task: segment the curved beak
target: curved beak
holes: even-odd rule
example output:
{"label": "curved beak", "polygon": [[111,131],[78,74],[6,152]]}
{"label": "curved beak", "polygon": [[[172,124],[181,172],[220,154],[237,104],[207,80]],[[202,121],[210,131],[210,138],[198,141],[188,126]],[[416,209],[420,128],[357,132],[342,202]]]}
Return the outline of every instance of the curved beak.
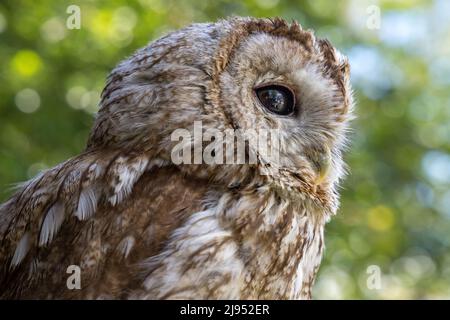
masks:
{"label": "curved beak", "polygon": [[307,157],[310,161],[316,173],[315,185],[318,185],[322,183],[328,175],[331,164],[331,151],[328,146],[324,146],[318,149],[316,148],[311,149],[311,151],[307,153]]}

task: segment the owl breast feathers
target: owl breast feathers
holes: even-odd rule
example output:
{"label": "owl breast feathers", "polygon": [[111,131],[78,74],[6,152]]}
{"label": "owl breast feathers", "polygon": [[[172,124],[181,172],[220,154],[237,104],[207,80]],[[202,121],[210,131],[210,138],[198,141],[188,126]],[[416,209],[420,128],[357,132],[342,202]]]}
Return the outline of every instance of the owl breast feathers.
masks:
{"label": "owl breast feathers", "polygon": [[[15,194],[0,207],[0,296],[4,298],[137,299],[290,299],[309,298],[324,246],[323,237],[324,225],[338,208],[338,184],[345,171],[341,155],[352,110],[348,61],[326,40],[318,39],[309,31],[305,31],[295,22],[289,24],[280,19],[259,19],[234,17],[217,23],[195,24],[167,35],[149,44],[118,65],[109,76],[102,96],[99,110],[85,150],[79,155],[44,172],[20,186]],[[256,156],[257,163],[237,163],[173,162],[173,150],[181,143],[172,137],[175,130],[194,134],[198,123],[202,124],[202,133],[209,128],[224,132],[254,132],[276,130],[279,140],[277,163],[250,145],[245,145],[244,154]],[[204,147],[205,141],[191,138],[189,148]],[[231,148],[224,156],[234,155],[238,148]],[[75,281],[70,270],[79,270]]]}

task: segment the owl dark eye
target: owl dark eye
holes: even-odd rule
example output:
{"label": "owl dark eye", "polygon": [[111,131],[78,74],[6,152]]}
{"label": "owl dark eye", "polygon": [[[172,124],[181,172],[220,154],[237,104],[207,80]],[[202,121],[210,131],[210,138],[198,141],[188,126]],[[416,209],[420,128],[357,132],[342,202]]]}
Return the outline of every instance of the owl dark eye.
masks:
{"label": "owl dark eye", "polygon": [[269,85],[267,86],[259,87],[254,90],[259,100],[263,106],[271,112],[281,115],[287,115],[291,114],[294,110],[295,102],[295,98],[293,92],[288,88],[284,86],[278,85]]}

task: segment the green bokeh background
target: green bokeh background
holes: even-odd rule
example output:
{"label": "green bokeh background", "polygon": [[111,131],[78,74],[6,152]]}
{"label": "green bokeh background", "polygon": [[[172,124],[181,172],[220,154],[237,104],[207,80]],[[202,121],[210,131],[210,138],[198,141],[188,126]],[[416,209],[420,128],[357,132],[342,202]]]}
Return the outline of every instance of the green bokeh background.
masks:
{"label": "green bokeh background", "polygon": [[[325,258],[313,293],[316,299],[362,298],[367,299],[450,298],[450,1],[395,0],[331,1],[319,0],[299,1],[263,0],[228,1],[119,0],[115,1],[64,1],[1,0],[0,9],[0,201],[5,200],[11,194],[10,185],[31,178],[41,170],[54,165],[80,152],[84,147],[107,73],[122,59],[163,34],[193,22],[211,21],[231,15],[274,16],[297,20],[306,28],[312,28],[319,36],[328,38],[350,58],[358,117],[353,124],[352,145],[346,156],[351,171],[342,188],[342,204],[339,214],[327,225]],[[66,29],[67,7],[73,4],[81,8],[81,30]],[[382,272],[380,289],[367,287],[368,267],[374,265]],[[378,8],[381,15],[380,28],[372,28],[371,22]]]}

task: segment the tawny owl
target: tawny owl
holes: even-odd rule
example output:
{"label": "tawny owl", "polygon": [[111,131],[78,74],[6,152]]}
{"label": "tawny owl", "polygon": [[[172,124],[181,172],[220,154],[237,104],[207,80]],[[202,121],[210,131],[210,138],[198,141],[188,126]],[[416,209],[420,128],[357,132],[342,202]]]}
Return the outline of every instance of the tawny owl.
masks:
{"label": "tawny owl", "polygon": [[[101,99],[100,108],[86,148],[82,153],[22,184],[16,194],[0,207],[0,296],[4,298],[153,299],[290,299],[309,298],[324,246],[324,225],[338,208],[338,184],[344,173],[342,155],[348,123],[353,115],[348,61],[326,40],[315,38],[312,32],[303,30],[296,22],[289,24],[280,19],[259,19],[234,17],[217,23],[195,24],[156,40],[118,65],[109,76]],[[274,130],[279,133],[279,165],[248,144],[244,148],[246,156],[252,153],[257,159],[257,163],[201,162],[174,162],[173,151],[180,142],[173,139],[173,131],[194,132],[196,123],[202,123],[202,132],[212,128],[219,131]],[[79,268],[79,286],[69,286],[70,268]],[[204,146],[205,140],[191,139],[192,148]],[[224,155],[237,154],[237,148],[232,147]]]}

